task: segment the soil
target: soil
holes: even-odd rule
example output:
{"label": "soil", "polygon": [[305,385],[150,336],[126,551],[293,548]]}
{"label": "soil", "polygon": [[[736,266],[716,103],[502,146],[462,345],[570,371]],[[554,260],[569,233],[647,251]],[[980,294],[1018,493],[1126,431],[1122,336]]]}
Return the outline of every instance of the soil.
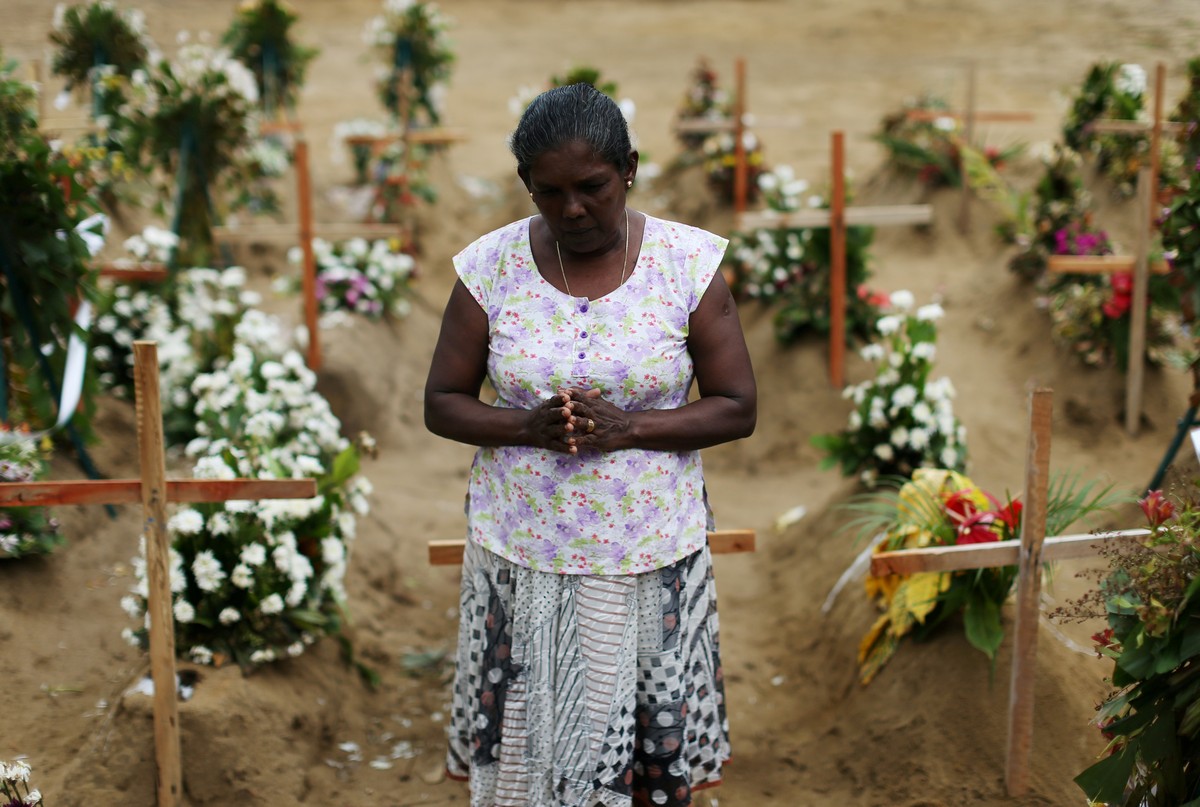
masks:
{"label": "soil", "polygon": [[[422,426],[422,386],[453,275],[448,258],[487,229],[533,211],[515,186],[505,138],[514,124],[508,98],[577,62],[598,65],[634,102],[643,161],[667,165],[679,152],[669,127],[698,58],[707,57],[730,87],[734,58],[747,58],[750,109],[765,120],[759,131],[770,165],[789,164],[820,188],[827,174],[829,131],[844,129],[858,203],[933,203],[933,227],[879,229],[873,249],[873,285],[944,305],[936,373],[954,379],[957,413],[968,428],[972,478],[994,492],[1023,486],[1028,390],[1038,384],[1055,389],[1052,467],[1134,492],[1150,480],[1186,407],[1191,381],[1176,370],[1148,370],[1142,427],[1136,438],[1123,431],[1124,378],[1116,369],[1087,369],[1053,341],[1033,289],[1006,269],[1009,252],[992,233],[996,215],[976,201],[967,235],[957,230],[958,192],[929,193],[888,173],[872,136],[882,116],[923,91],[964,99],[966,60],[976,60],[980,108],[1032,111],[1033,123],[980,125],[978,135],[992,144],[1053,142],[1071,92],[1096,60],[1167,63],[1169,100],[1177,95],[1200,21],[1190,4],[1131,0],[904,0],[692,0],[447,0],[458,58],[446,100],[447,122],[468,134],[432,164],[440,201],[417,212],[422,253],[418,298],[410,317],[392,324],[357,323],[325,332],[321,385],[349,434],[365,428],[378,438],[381,456],[364,467],[376,490],[371,514],[361,523],[347,582],[353,647],[382,678],[372,691],[345,662],[334,639],[247,677],[235,668],[194,668],[195,695],[180,706],[186,804],[467,805],[466,786],[442,779],[448,669],[442,658],[454,642],[458,570],[427,565],[425,542],[463,534],[462,502],[472,449],[430,436]],[[1031,787],[1025,798],[1008,798],[1004,783],[1010,655],[1007,641],[993,666],[952,626],[922,645],[907,644],[868,688],[856,681],[855,652],[875,614],[855,581],[824,614],[820,604],[862,547],[842,527],[855,484],[819,467],[809,436],[842,428],[849,408],[828,382],[824,343],[817,339],[785,350],[774,342],[770,311],[746,302],[740,311],[760,384],[760,423],[753,438],[705,452],[708,485],[720,526],[757,529],[759,551],[716,560],[734,759],[716,796],[724,805],[1082,805],[1085,798],[1071,781],[1104,746],[1090,720],[1110,667],[1086,650],[1092,626],[1041,622]],[[96,508],[60,511],[71,545],[47,559],[0,564],[0,760],[27,754],[48,804],[147,807],[155,802],[151,698],[131,691],[149,664],[120,638],[141,516],[128,506],[111,518]],[[334,124],[358,116],[381,118],[360,33],[377,0],[300,0],[299,39],[321,46],[298,110],[313,148],[318,220],[344,220],[350,162],[331,148]],[[728,234],[733,219],[691,171],[639,184],[633,206]],[[170,50],[180,29],[220,35],[234,4],[209,0],[145,0],[151,34]],[[43,59],[54,5],[46,0],[2,0],[6,56]],[[99,409],[97,463],[111,477],[136,474],[135,430],[130,406],[105,400]],[[261,246],[235,255],[262,286],[288,268],[282,247]],[[1079,591],[1075,565],[1060,567],[1047,591],[1046,611]],[[1105,201],[1104,222],[1120,239],[1133,207]],[[1026,156],[1009,167],[1019,182],[1034,181],[1037,162]],[[777,531],[775,519],[799,504],[808,510],[801,521]],[[81,476],[65,455],[54,463],[58,478]],[[491,196],[469,194],[463,177],[487,182]],[[767,128],[768,116],[799,120],[799,128]],[[852,356],[848,379],[862,380],[868,368]],[[1137,525],[1128,508],[1110,519],[1115,526]],[[275,302],[282,315],[295,318],[299,304]]]}

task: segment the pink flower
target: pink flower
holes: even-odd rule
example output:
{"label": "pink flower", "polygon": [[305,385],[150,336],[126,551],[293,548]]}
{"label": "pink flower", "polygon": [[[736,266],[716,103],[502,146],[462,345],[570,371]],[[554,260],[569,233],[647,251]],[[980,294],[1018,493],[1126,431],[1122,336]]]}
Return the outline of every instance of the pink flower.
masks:
{"label": "pink flower", "polygon": [[1138,501],[1152,528],[1157,528],[1174,516],[1175,508],[1173,503],[1164,496],[1161,490],[1155,490],[1147,493],[1145,497]]}

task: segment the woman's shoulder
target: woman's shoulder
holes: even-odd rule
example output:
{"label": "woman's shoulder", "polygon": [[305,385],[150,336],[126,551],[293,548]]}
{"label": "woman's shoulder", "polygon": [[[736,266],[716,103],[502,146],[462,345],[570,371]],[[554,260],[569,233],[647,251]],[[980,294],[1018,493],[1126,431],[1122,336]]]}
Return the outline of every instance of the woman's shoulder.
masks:
{"label": "woman's shoulder", "polygon": [[463,254],[482,251],[489,252],[498,249],[502,250],[512,245],[528,242],[529,236],[529,225],[532,217],[527,217],[509,223],[480,236],[462,250]]}
{"label": "woman's shoulder", "polygon": [[647,241],[659,243],[668,247],[690,251],[697,245],[710,244],[723,250],[728,241],[725,237],[696,226],[676,221],[658,218],[645,213]]}

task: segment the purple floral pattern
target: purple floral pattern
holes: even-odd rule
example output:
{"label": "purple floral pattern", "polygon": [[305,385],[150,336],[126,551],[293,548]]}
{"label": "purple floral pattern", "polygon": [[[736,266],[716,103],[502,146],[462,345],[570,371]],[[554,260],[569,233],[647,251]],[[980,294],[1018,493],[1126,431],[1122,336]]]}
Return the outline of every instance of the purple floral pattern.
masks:
{"label": "purple floral pattern", "polygon": [[[480,238],[453,259],[458,276],[489,317],[488,378],[497,393],[496,407],[533,408],[562,386],[599,387],[607,400],[627,411],[679,408],[686,403],[693,378],[693,362],[687,350],[689,319],[719,267],[727,240],[700,229],[647,216],[640,256],[623,286],[597,300],[568,296],[544,280],[534,263],[529,242],[529,218],[515,222]],[[707,520],[699,451],[669,452],[634,449],[609,453],[584,450],[576,457],[533,447],[481,447],[472,465],[469,485],[468,528],[471,540],[513,562],[535,570],[567,574],[637,574],[671,564],[703,547]]]}

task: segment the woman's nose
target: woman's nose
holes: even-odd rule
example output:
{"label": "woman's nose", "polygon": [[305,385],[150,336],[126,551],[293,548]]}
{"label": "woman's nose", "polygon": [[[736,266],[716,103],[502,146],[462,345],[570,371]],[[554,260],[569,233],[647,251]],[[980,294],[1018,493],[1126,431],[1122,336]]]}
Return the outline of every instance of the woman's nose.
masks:
{"label": "woman's nose", "polygon": [[565,202],[563,210],[564,217],[569,218],[580,218],[587,214],[579,194],[568,193],[565,198]]}

